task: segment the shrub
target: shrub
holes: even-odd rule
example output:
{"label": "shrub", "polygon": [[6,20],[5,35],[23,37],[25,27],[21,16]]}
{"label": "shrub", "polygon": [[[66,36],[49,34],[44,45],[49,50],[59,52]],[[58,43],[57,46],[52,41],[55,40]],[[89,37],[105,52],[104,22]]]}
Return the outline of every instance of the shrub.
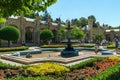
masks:
{"label": "shrub", "polygon": [[54,36],[52,31],[47,29],[45,29],[41,31],[40,34],[40,39],[44,41],[48,41],[52,39]]}
{"label": "shrub", "polygon": [[4,52],[11,51],[16,51],[25,50],[29,48],[26,46],[22,46],[20,47],[16,47],[4,48],[0,48],[0,52]]}
{"label": "shrub", "polygon": [[94,47],[96,45],[94,44],[80,44],[80,47]]}
{"label": "shrub", "polygon": [[56,63],[51,63],[47,62],[42,64],[32,66],[27,68],[27,70],[28,70],[34,75],[39,75],[43,76],[49,74],[56,74],[61,75],[62,73],[70,71],[69,69],[64,66],[61,65]]}
{"label": "shrub", "polygon": [[120,57],[116,56],[110,56],[109,59],[114,60],[120,61]]}
{"label": "shrub", "polygon": [[50,77],[27,77],[19,76],[15,78],[6,78],[3,80],[56,80],[54,78]]}
{"label": "shrub", "polygon": [[18,66],[14,65],[6,64],[2,62],[0,62],[0,69],[14,69],[23,68],[27,68],[27,66]]}
{"label": "shrub", "polygon": [[120,79],[120,74],[119,76],[120,72],[120,64],[116,64],[116,65],[111,67],[104,71],[100,73],[94,77],[87,79],[88,80],[116,80]]}
{"label": "shrub", "polygon": [[93,58],[89,60],[82,62],[79,63],[71,66],[69,66],[70,70],[79,69],[90,66],[93,66],[93,62],[98,61],[99,61],[103,58],[99,57],[95,57],[97,58]]}

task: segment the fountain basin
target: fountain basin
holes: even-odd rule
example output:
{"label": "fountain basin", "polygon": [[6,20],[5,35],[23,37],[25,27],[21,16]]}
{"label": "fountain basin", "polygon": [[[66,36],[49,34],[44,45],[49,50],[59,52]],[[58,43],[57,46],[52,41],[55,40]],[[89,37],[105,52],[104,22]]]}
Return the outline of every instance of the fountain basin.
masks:
{"label": "fountain basin", "polygon": [[63,49],[61,52],[62,57],[63,56],[67,55],[74,56],[78,56],[79,54],[78,55],[78,50],[74,49],[73,50],[69,50]]}

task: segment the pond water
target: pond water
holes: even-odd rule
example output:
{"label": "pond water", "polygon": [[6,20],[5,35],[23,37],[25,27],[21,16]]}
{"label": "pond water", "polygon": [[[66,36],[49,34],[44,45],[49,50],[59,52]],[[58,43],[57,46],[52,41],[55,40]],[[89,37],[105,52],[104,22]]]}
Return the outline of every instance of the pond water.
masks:
{"label": "pond water", "polygon": [[[32,54],[32,57],[30,58],[37,58],[50,57],[62,58],[61,54],[60,56],[61,53],[60,52],[52,51],[44,51],[44,52],[36,54]],[[95,55],[95,53],[96,52],[92,51],[82,50],[84,51],[79,51],[79,56],[90,55]],[[20,56],[26,58],[26,55],[22,55]],[[99,51],[97,55],[100,55],[100,53]]]}

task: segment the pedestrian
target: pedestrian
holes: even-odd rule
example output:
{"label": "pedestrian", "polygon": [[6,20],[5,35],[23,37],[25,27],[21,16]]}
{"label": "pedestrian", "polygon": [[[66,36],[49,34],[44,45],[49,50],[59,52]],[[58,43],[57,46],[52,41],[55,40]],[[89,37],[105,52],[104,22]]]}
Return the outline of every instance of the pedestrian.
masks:
{"label": "pedestrian", "polygon": [[117,52],[117,50],[119,45],[119,41],[116,37],[115,40],[115,46]]}
{"label": "pedestrian", "polygon": [[22,46],[25,46],[25,41],[22,41]]}

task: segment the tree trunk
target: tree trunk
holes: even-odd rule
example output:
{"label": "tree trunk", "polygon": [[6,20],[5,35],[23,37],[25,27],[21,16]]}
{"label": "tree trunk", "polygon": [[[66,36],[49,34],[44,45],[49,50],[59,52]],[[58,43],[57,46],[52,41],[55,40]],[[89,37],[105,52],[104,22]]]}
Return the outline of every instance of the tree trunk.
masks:
{"label": "tree trunk", "polygon": [[8,47],[10,47],[10,40],[8,40]]}

